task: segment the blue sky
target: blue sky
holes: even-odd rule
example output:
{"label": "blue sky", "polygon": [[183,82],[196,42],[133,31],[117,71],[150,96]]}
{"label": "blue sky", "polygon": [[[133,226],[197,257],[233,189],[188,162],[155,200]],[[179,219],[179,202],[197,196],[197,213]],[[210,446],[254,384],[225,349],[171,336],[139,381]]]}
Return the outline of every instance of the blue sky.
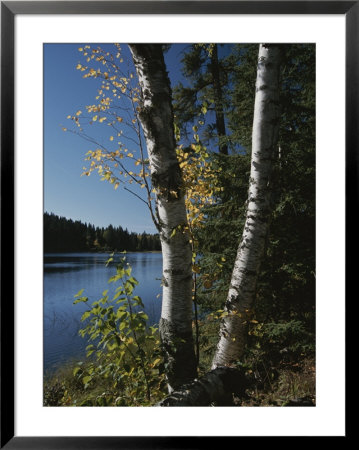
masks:
{"label": "blue sky", "polygon": [[[83,72],[76,70],[76,64],[85,62],[78,49],[87,44],[78,43],[74,44],[44,44],[44,210],[65,217],[93,224],[97,226],[119,225],[131,231],[140,232],[156,232],[146,207],[142,202],[120,187],[116,191],[107,181],[100,181],[100,177],[95,172],[88,177],[81,176],[85,153],[92,148],[90,144],[79,137],[62,129],[69,126],[68,115],[84,109],[85,105],[94,104],[99,80],[83,79]],[[181,79],[180,72],[181,51],[185,48],[185,44],[174,45],[166,55],[166,63],[172,83],[177,83]],[[131,59],[127,45],[122,45],[124,59]],[[100,46],[114,53],[114,46],[108,43]],[[104,138],[94,129],[95,136],[99,139]]]}

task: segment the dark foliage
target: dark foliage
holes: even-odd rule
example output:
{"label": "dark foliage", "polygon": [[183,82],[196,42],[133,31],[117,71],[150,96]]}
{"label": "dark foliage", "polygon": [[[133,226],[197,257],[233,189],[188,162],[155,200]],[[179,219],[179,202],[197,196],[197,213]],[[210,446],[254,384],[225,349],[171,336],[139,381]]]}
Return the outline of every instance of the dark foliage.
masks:
{"label": "dark foliage", "polygon": [[159,235],[146,233],[139,234],[125,230],[121,226],[117,227],[110,225],[105,228],[96,227],[93,225],[60,217],[52,213],[44,213],[44,252],[78,252],[107,250],[116,251],[161,251]]}

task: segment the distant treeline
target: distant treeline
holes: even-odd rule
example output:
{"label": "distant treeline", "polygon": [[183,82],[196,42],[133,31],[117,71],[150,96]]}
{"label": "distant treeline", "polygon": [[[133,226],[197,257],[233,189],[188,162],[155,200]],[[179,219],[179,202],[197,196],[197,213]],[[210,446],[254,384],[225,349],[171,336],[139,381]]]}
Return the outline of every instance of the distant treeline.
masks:
{"label": "distant treeline", "polygon": [[159,235],[146,233],[139,234],[134,232],[130,232],[126,229],[124,230],[121,226],[117,227],[110,225],[106,228],[96,227],[93,225],[76,221],[44,212],[44,252],[71,252],[111,250],[122,251],[157,251],[161,250]]}

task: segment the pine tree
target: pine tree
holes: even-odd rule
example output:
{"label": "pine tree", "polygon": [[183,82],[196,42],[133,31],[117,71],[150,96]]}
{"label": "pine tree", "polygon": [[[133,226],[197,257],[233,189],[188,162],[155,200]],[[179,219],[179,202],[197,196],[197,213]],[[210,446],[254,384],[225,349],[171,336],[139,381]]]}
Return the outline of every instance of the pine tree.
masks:
{"label": "pine tree", "polygon": [[224,76],[223,63],[218,54],[218,44],[193,44],[184,55],[182,60],[183,66],[182,71],[189,83],[189,86],[185,86],[181,83],[174,88],[174,110],[176,118],[176,122],[184,136],[188,136],[188,124],[195,124],[200,116],[207,122],[207,126],[202,137],[204,143],[208,144],[213,141],[215,146],[221,154],[228,155],[228,139],[226,131],[225,116],[225,90],[226,80]]}

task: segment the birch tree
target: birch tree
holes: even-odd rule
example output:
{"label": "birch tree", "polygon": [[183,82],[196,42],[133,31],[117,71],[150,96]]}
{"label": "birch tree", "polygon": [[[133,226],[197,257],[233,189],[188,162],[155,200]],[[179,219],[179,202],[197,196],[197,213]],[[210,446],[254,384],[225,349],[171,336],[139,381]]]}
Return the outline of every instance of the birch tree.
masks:
{"label": "birch tree", "polygon": [[251,168],[247,207],[246,219],[241,240],[238,248],[220,330],[220,337],[211,368],[230,365],[242,355],[245,349],[247,333],[247,325],[251,318],[252,309],[255,296],[256,283],[264,250],[271,212],[270,203],[271,185],[270,178],[273,159],[277,144],[280,114],[279,101],[280,46],[270,44],[260,44],[259,49],[252,135],[252,149]]}
{"label": "birch tree", "polygon": [[187,221],[181,173],[177,158],[170,84],[165,65],[161,45],[157,44],[129,44],[141,88],[141,102],[139,116],[146,140],[152,184],[156,192],[156,204],[163,258],[163,285],[162,308],[160,323],[160,334],[165,353],[166,369],[170,392],[195,378],[196,374],[196,363],[192,332],[192,252],[186,227]]}

